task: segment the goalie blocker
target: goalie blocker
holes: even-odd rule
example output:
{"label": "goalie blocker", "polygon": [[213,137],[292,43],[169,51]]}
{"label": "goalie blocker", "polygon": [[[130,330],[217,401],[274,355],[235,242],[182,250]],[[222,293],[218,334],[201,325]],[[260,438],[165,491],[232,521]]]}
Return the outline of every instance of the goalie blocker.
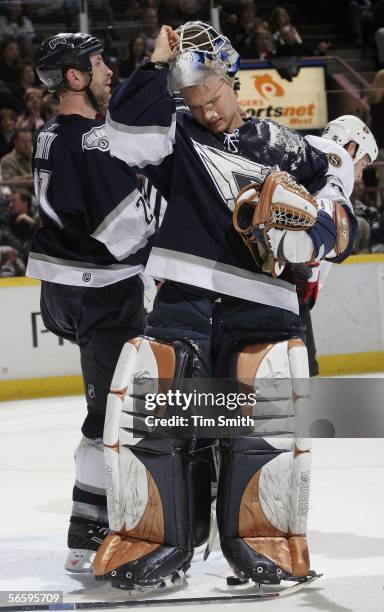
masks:
{"label": "goalie blocker", "polygon": [[325,258],[330,261],[337,262],[346,258],[352,250],[356,226],[356,221],[352,212],[340,202],[323,199],[316,200],[305,188],[295,182],[288,173],[279,171],[270,174],[262,185],[252,184],[244,187],[239,193],[235,201],[233,216],[234,227],[239,233],[258,267],[277,276],[282,272],[286,263],[310,263]]}
{"label": "goalie blocker", "polygon": [[[168,577],[188,568],[195,548],[204,542],[209,534],[210,494],[210,467],[199,454],[195,440],[157,439],[146,435],[140,423],[141,405],[146,391],[157,392],[157,380],[169,379],[173,388],[181,388],[183,377],[189,376],[194,348],[183,341],[165,343],[146,338],[138,338],[126,343],[117,366],[108,402],[104,436],[108,508],[111,533],[102,544],[96,555],[93,567],[96,576],[111,575],[111,586],[123,589],[159,585]],[[305,537],[308,503],[310,463],[309,442],[294,437],[294,414],[301,407],[308,389],[298,380],[308,377],[306,349],[301,340],[292,339],[281,342],[256,343],[233,349],[228,361],[232,368],[223,375],[238,379],[240,388],[244,385],[262,389],[262,400],[250,409],[255,424],[249,431],[220,441],[222,460],[218,491],[217,515],[222,551],[236,575],[262,583],[279,583],[281,579],[301,580],[309,576],[309,556]],[[271,385],[262,386],[263,380],[270,381],[271,377],[285,378],[283,397],[271,396]],[[141,391],[133,390],[133,380],[141,382]]]}

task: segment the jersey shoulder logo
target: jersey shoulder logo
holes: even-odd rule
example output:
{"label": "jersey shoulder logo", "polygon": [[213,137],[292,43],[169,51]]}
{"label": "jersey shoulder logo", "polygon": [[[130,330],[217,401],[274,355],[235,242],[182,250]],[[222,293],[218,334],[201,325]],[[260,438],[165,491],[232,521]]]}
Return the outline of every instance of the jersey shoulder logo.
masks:
{"label": "jersey shoulder logo", "polygon": [[44,130],[45,132],[49,131],[51,132],[55,130],[61,124],[57,123],[53,123],[48,126],[46,125],[44,126]]}
{"label": "jersey shoulder logo", "polygon": [[90,131],[83,134],[82,139],[82,150],[90,150],[97,149],[103,152],[109,152],[110,148],[108,139],[107,137],[105,125],[93,127]]}
{"label": "jersey shoulder logo", "polygon": [[338,168],[341,167],[342,163],[342,159],[338,154],[334,153],[327,153],[326,156],[330,165],[331,165]]}

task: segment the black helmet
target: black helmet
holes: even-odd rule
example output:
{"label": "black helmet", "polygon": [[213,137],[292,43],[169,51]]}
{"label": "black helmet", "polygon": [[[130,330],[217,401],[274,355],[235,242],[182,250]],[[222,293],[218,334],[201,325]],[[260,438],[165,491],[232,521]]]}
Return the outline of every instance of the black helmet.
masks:
{"label": "black helmet", "polygon": [[84,33],[60,33],[46,39],[42,44],[36,55],[35,62],[36,71],[41,81],[52,91],[57,91],[65,81],[64,68],[75,68],[89,73],[92,79],[92,66],[89,58],[92,53],[102,52],[102,44],[100,40],[90,34]]}

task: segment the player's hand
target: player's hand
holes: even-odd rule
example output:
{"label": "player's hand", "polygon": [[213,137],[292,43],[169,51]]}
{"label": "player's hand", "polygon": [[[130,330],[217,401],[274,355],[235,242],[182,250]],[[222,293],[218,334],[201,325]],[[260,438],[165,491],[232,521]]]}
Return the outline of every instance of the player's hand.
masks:
{"label": "player's hand", "polygon": [[179,37],[177,33],[169,26],[163,25],[157,38],[156,38],[154,51],[151,57],[151,62],[169,62],[172,58],[174,49],[178,46],[179,42]]}

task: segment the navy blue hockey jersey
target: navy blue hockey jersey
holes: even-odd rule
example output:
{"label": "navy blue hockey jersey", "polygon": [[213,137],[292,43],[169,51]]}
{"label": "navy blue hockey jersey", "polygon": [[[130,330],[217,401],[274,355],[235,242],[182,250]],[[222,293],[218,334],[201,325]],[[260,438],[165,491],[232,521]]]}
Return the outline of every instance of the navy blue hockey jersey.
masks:
{"label": "navy blue hockey jersey", "polygon": [[78,286],[103,287],[143,272],[149,252],[151,238],[155,228],[154,216],[138,189],[134,172],[123,162],[111,156],[104,122],[74,115],[59,115],[46,124],[38,136],[33,155],[33,166],[36,195],[38,199],[42,226],[37,232],[32,245],[28,263],[27,274],[32,277],[53,282]]}
{"label": "navy blue hockey jersey", "polygon": [[169,203],[148,262],[147,272],[154,277],[168,279],[201,287],[215,292],[299,312],[295,287],[289,268],[277,279],[257,271],[254,262],[232,225],[232,214],[235,197],[243,186],[251,182],[262,182],[273,166],[291,173],[298,181],[313,192],[323,187],[328,164],[326,157],[297,134],[274,122],[256,119],[247,121],[234,133],[217,136],[204,129],[186,112],[175,112],[175,104],[167,89],[167,70],[151,71],[139,69],[117,89],[111,101],[106,126],[112,154],[138,168],[153,184]]}

